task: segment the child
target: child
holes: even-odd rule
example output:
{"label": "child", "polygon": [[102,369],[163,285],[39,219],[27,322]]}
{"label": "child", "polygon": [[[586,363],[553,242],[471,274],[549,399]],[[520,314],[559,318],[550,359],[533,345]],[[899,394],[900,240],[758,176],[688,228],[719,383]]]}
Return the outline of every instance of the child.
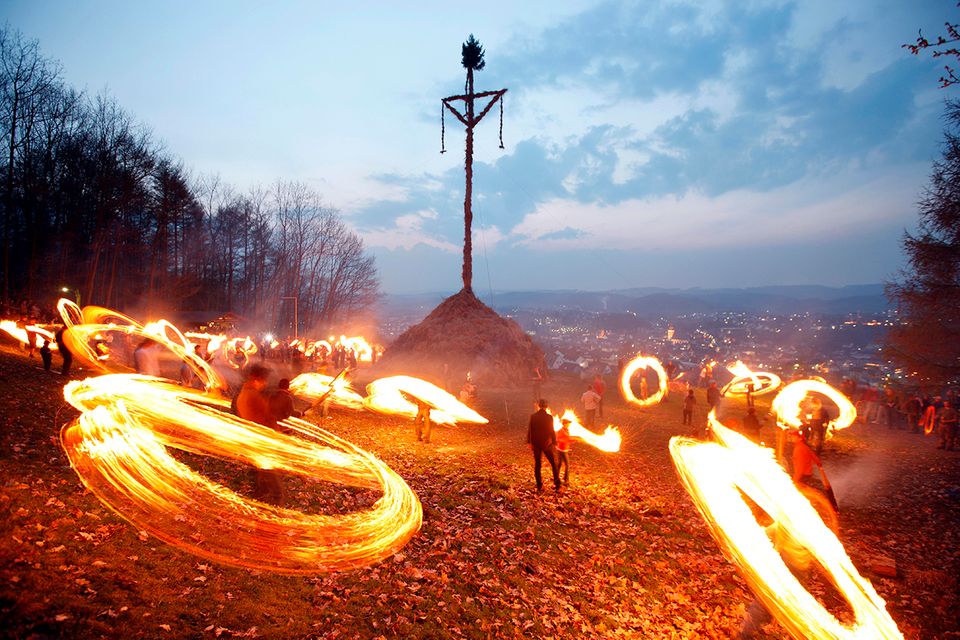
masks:
{"label": "child", "polygon": [[49,345],[49,340],[44,339],[43,345],[39,350],[43,365],[44,371],[50,371],[51,367],[52,359],[52,352]]}
{"label": "child", "polygon": [[696,404],[696,399],[694,395],[694,390],[691,388],[684,400],[683,409],[683,424],[686,425],[692,426],[692,416],[694,408]]}
{"label": "child", "polygon": [[571,437],[569,431],[570,420],[564,419],[561,422],[561,428],[556,434],[557,443],[556,447],[558,455],[558,472],[562,466],[563,472],[563,483],[565,486],[569,484],[569,463],[568,454],[570,447]]}

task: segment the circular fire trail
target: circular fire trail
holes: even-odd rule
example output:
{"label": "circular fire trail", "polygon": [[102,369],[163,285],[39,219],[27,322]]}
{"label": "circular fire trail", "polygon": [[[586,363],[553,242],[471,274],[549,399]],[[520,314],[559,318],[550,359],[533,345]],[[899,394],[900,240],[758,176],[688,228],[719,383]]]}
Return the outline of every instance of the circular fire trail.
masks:
{"label": "circular fire trail", "polygon": [[831,434],[833,431],[846,428],[853,424],[857,415],[856,408],[842,392],[823,381],[812,379],[794,381],[783,387],[774,399],[771,405],[771,410],[777,417],[777,424],[785,428],[800,429],[803,425],[803,402],[808,394],[816,393],[828,397],[837,407],[839,412],[837,417],[827,423],[827,434]]}
{"label": "circular fire trail", "polygon": [[[397,552],[421,528],[422,508],[416,494],[396,473],[372,455],[309,422],[291,418],[280,425],[293,433],[285,434],[226,413],[227,401],[147,376],[115,374],[69,383],[64,390],[65,399],[83,413],[61,431],[61,442],[82,482],[103,502],[134,525],[175,546],[208,559],[237,566],[287,573],[311,574],[355,568],[375,563]],[[382,490],[383,496],[368,510],[340,515],[315,515],[265,504],[242,496],[203,476],[170,455],[171,448],[359,488]]]}
{"label": "circular fire trail", "polygon": [[72,354],[83,364],[92,369],[108,373],[131,373],[135,369],[114,356],[108,342],[116,335],[124,337],[127,341],[150,339],[170,350],[177,358],[188,365],[207,390],[227,390],[226,382],[208,363],[193,352],[192,344],[176,326],[164,319],[143,326],[135,320],[117,311],[97,306],[86,306],[82,310],[73,302],[67,299],[59,299],[57,307],[67,329],[64,333],[64,340]]}
{"label": "circular fire trail", "polygon": [[[667,394],[668,377],[660,361],[656,357],[640,355],[636,357],[625,366],[620,378],[620,390],[625,400],[629,403],[642,407],[652,406],[662,401]],[[658,386],[655,392],[643,398],[639,398],[634,394],[631,384],[631,379],[638,370],[642,369],[646,371],[647,367],[655,371],[658,377]]]}
{"label": "circular fire trail", "polygon": [[[763,395],[774,391],[781,386],[781,378],[773,373],[765,372],[755,372],[742,362],[738,360],[727,368],[735,377],[721,389],[721,396],[730,395],[745,395],[749,392],[754,396]],[[752,383],[753,389],[749,389]]]}
{"label": "circular fire trail", "polygon": [[[861,577],[834,533],[825,524],[809,501],[798,490],[774,458],[772,450],[757,445],[721,424],[712,411],[708,419],[718,442],[707,443],[680,436],[670,439],[670,451],[681,480],[717,541],[729,559],[739,568],[757,596],[791,636],[798,639],[815,638],[845,639],[864,638],[898,639],[903,637],[870,582]],[[852,625],[845,625],[822,606],[801,584],[787,566],[763,527],[759,525],[743,495],[747,496],[774,520],[776,531],[792,545],[803,547],[816,561],[849,604],[857,619]]]}

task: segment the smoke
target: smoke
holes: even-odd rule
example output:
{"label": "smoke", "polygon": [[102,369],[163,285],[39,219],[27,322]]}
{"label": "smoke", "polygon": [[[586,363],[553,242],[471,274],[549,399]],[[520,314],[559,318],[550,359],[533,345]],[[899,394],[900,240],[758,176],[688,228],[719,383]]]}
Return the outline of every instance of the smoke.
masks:
{"label": "smoke", "polygon": [[891,466],[886,453],[875,448],[869,448],[865,455],[857,459],[851,464],[847,466],[830,465],[826,467],[828,478],[842,508],[848,506],[863,506],[871,503],[878,489],[889,474]]}

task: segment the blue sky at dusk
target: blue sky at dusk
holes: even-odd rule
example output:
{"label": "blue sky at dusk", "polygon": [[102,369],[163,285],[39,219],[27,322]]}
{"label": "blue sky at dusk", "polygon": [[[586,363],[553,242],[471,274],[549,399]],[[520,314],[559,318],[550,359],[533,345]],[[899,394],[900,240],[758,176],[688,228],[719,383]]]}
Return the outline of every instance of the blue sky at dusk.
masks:
{"label": "blue sky at dusk", "polygon": [[498,149],[498,110],[492,111],[476,130],[474,197],[474,289],[493,290],[647,287],[738,287],[777,284],[847,284],[881,282],[901,268],[900,238],[916,221],[915,205],[940,148],[943,100],[956,95],[938,88],[941,62],[909,55],[900,45],[915,39],[918,27],[935,36],[946,20],[960,20],[956,2],[587,2],[460,3],[322,2],[87,2],[7,0],[1,4],[3,18],[61,63],[64,80],[93,93],[107,90],[195,173],[216,173],[239,190],[281,179],[309,183],[342,213],[376,257],[385,292],[455,291],[460,287],[464,129],[452,118],[446,118],[446,155],[440,151],[440,98],[464,90],[459,45],[472,32],[485,46],[487,67],[477,75],[477,90],[506,88],[503,150]]}

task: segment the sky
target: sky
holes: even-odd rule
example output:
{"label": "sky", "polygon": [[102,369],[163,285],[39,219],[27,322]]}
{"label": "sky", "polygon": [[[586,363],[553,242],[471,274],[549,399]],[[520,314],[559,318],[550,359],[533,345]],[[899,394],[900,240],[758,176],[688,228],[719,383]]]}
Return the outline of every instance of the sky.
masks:
{"label": "sky", "polygon": [[910,55],[901,44],[941,33],[944,21],[960,21],[955,1],[592,1],[586,0],[465,3],[192,1],[0,0],[0,19],[39,42],[44,55],[60,61],[63,79],[81,90],[110,94],[195,174],[216,174],[240,191],[282,180],[302,181],[317,190],[362,237],[376,260],[384,293],[454,292],[461,287],[464,178],[464,129],[448,116],[441,155],[441,97],[463,93],[460,45],[472,32],[485,48],[486,67],[476,74],[476,91],[505,88],[502,150],[499,146],[499,110],[493,109],[475,129],[473,201],[474,290],[677,288],[818,284],[837,286],[887,281],[903,267],[902,234],[916,226],[918,201],[941,149],[944,100],[956,96],[938,85],[942,62]]}

